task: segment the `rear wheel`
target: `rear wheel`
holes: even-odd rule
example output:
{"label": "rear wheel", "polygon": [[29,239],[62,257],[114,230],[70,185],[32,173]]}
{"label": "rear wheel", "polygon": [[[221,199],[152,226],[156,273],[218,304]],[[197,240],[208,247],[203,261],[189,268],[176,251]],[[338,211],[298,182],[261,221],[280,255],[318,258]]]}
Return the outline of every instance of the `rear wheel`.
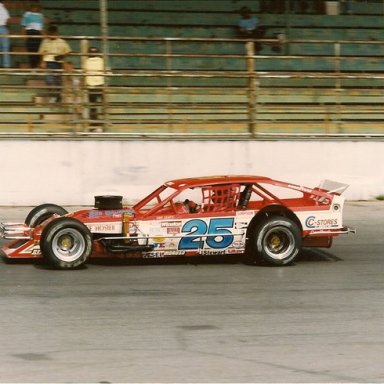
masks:
{"label": "rear wheel", "polygon": [[68,213],[65,209],[60,206],[53,204],[46,203],[48,204],[43,204],[36,207],[32,209],[25,219],[25,224],[30,227],[33,228],[40,224],[44,221],[50,217],[55,214],[61,216],[62,216]]}
{"label": "rear wheel", "polygon": [[257,225],[250,240],[251,241],[251,245],[248,257],[252,262],[266,262],[273,265],[286,265],[292,262],[297,256],[301,248],[302,241],[301,236],[301,232],[296,223],[289,219],[279,216],[274,216],[265,220]]}
{"label": "rear wheel", "polygon": [[54,220],[47,224],[42,233],[40,241],[40,246],[44,259],[51,265],[56,268],[65,269],[73,269],[78,267],[85,263],[92,251],[92,235],[88,228],[82,223],[77,220],[72,218],[63,217]]}

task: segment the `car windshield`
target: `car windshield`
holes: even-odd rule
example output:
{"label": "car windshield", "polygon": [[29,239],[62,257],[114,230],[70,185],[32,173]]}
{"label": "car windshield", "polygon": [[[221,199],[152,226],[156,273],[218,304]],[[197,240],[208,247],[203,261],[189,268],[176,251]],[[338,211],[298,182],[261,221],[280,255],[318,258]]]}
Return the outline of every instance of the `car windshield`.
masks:
{"label": "car windshield", "polygon": [[171,196],[175,194],[177,191],[175,188],[169,187],[163,185],[150,194],[132,207],[137,212],[150,210],[159,205],[160,205]]}

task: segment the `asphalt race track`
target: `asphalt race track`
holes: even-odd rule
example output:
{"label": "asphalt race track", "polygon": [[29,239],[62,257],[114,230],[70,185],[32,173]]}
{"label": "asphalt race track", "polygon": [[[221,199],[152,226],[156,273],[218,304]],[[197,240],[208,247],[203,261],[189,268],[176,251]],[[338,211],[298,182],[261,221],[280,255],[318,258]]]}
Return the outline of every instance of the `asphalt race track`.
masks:
{"label": "asphalt race track", "polygon": [[[1,305],[0,358],[0,382],[93,382],[98,383],[133,382],[384,382],[384,255],[383,224],[384,202],[349,202],[345,210],[345,223],[357,228],[358,234],[339,237],[330,250],[304,250],[296,265],[286,267],[256,267],[244,265],[236,259],[224,259],[194,264],[178,261],[166,262],[162,261],[126,263],[96,263],[76,271],[58,271],[29,263],[6,264],[0,260],[0,301]],[[0,208],[0,220],[24,220],[29,208]]]}

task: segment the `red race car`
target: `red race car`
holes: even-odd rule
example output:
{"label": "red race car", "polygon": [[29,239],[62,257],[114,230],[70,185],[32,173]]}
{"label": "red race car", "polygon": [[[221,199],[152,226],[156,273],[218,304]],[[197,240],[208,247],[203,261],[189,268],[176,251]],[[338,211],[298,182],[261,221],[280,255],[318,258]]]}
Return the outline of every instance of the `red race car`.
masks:
{"label": "red race car", "polygon": [[118,257],[123,258],[156,258],[207,255],[243,254],[249,263],[265,263],[284,265],[291,263],[297,256],[302,247],[330,247],[334,236],[355,231],[343,226],[342,217],[344,201],[342,194],[348,185],[325,180],[319,187],[310,188],[259,176],[215,176],[180,179],[166,182],[132,207],[123,207],[122,196],[95,196],[95,207],[69,213],[62,207],[52,204],[44,204],[32,209],[23,223],[1,223],[0,228],[0,237],[12,240],[1,249],[5,259],[43,259],[56,268],[73,269],[83,264],[90,258]]}

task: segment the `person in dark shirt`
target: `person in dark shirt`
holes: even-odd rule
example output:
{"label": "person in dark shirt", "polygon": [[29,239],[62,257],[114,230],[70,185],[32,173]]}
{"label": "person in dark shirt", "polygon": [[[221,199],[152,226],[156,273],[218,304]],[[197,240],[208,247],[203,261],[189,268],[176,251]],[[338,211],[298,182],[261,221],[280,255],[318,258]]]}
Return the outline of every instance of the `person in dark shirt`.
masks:
{"label": "person in dark shirt", "polygon": [[[241,18],[238,24],[238,32],[239,36],[246,38],[253,38],[257,40],[264,38],[266,31],[265,26],[261,25],[257,17],[253,15],[251,9],[245,6],[240,9]],[[255,48],[256,48],[256,52],[260,52],[262,49],[262,44],[256,41]]]}
{"label": "person in dark shirt", "polygon": [[30,8],[30,10],[25,12],[22,17],[21,24],[23,28],[24,33],[28,36],[26,43],[27,50],[32,54],[29,56],[30,68],[37,68],[39,65],[41,59],[39,55],[35,54],[38,52],[41,41],[41,37],[44,26],[44,15],[40,12],[40,8],[37,3],[33,3]]}

